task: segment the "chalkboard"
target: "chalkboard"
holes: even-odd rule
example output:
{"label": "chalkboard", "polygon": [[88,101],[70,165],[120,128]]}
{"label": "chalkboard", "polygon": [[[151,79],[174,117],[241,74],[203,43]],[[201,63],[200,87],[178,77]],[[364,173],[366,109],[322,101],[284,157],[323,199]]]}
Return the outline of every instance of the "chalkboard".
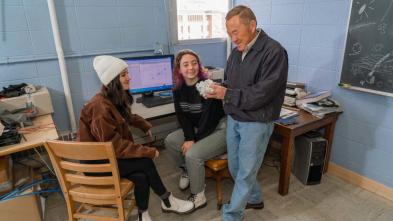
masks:
{"label": "chalkboard", "polygon": [[393,0],[352,0],[351,12],[349,20],[344,58],[341,76],[340,85],[354,89],[390,96],[393,96]]}

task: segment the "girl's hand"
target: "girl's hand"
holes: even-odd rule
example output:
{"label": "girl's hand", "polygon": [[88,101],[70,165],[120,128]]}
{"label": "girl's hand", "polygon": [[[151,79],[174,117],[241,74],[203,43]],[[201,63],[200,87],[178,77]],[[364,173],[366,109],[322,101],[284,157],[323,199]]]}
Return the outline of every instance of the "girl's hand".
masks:
{"label": "girl's hand", "polygon": [[146,133],[146,135],[151,139],[149,140],[153,140],[153,138],[152,133],[150,128]]}
{"label": "girl's hand", "polygon": [[183,155],[185,155],[187,151],[191,148],[194,143],[194,141],[185,141],[182,146],[182,151]]}
{"label": "girl's hand", "polygon": [[156,150],[154,159],[158,158],[159,156],[159,152],[160,151]]}

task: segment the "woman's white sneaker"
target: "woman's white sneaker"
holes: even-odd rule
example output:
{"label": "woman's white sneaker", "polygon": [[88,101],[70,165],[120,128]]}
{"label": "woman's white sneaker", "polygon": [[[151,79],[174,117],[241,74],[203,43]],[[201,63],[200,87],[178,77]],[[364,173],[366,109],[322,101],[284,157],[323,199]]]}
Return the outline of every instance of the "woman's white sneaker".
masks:
{"label": "woman's white sneaker", "polygon": [[171,206],[169,207],[166,206],[162,200],[161,205],[162,211],[167,213],[169,212],[173,212],[179,214],[187,214],[193,211],[194,209],[194,203],[190,201],[184,200],[179,199],[175,197],[171,194],[169,197],[169,201]]}
{"label": "woman's white sneaker", "polygon": [[194,203],[194,209],[202,208],[206,206],[207,204],[206,195],[205,197],[204,190],[199,193],[195,194],[191,194],[188,199],[190,201]]}
{"label": "woman's white sneaker", "polygon": [[152,220],[148,212],[149,211],[144,211],[143,213],[139,213],[138,216],[138,221],[152,221]]}

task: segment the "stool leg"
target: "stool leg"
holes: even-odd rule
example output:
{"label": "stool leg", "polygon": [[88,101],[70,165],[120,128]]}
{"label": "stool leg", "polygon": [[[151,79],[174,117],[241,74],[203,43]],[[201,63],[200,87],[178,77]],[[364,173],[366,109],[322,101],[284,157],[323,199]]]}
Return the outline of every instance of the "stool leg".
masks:
{"label": "stool leg", "polygon": [[217,210],[220,210],[222,205],[222,191],[221,184],[222,178],[220,173],[219,172],[216,176],[216,185],[217,201]]}

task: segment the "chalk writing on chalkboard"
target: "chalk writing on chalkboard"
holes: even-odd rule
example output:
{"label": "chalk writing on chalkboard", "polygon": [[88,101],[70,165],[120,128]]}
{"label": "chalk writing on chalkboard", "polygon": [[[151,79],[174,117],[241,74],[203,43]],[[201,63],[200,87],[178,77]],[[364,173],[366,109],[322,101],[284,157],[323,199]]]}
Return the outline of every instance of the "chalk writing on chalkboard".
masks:
{"label": "chalk writing on chalkboard", "polygon": [[349,21],[346,45],[340,83],[373,91],[388,93],[393,94],[393,0],[353,0],[351,8],[351,13]]}

